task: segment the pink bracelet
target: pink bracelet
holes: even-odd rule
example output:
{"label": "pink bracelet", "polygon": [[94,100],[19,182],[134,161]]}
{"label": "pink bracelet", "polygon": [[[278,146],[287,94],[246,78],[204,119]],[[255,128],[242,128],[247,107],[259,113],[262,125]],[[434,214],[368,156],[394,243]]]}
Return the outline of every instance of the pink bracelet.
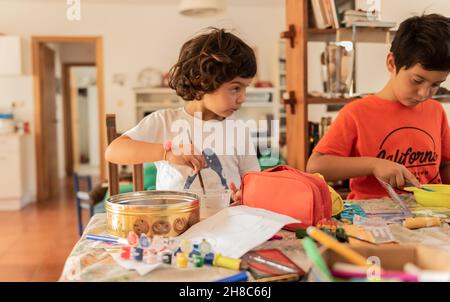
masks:
{"label": "pink bracelet", "polygon": [[165,143],[164,141],[163,147],[164,151],[164,155],[163,160],[166,161],[167,153],[172,150],[172,142],[170,141],[166,141]]}
{"label": "pink bracelet", "polygon": [[163,145],[164,149],[164,150],[169,151],[172,149],[172,142],[170,141],[166,141],[166,143],[165,141]]}

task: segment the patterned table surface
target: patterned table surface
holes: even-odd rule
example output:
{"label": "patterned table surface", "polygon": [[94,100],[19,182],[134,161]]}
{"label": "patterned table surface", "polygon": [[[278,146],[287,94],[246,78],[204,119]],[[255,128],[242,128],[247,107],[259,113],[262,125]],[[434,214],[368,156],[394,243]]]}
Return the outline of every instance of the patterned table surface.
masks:
{"label": "patterned table surface", "polygon": [[[236,271],[223,268],[208,266],[206,265],[200,268],[191,267],[180,269],[173,265],[163,265],[155,270],[141,277],[135,270],[128,270],[119,266],[104,248],[108,246],[101,242],[84,239],[83,235],[75,246],[67,259],[61,276],[59,281],[145,281],[172,282],[183,282],[188,281],[203,282],[207,282],[233,275]],[[281,230],[280,232],[285,240],[278,240],[268,241],[255,249],[268,248],[277,248],[281,250],[298,265],[303,269],[308,269],[308,263],[304,254],[300,247],[300,240],[296,239],[294,233]],[[84,234],[107,234],[106,229],[106,214],[95,214],[91,219],[85,230]]]}
{"label": "patterned table surface", "polygon": [[[233,275],[236,271],[218,267],[206,266],[199,268],[189,267],[184,269],[180,269],[173,265],[164,265],[141,277],[135,270],[128,270],[118,265],[104,247],[109,247],[101,242],[88,240],[83,237],[76,244],[66,261],[62,274],[59,281],[143,281],[176,282],[194,281],[199,282],[207,282]],[[442,227],[426,228],[412,231],[404,228],[399,225],[391,225],[390,229],[400,244],[424,244],[444,249],[450,253],[450,227],[446,223]],[[283,236],[283,240],[269,240],[255,249],[270,248],[278,248],[283,252],[303,270],[308,271],[310,265],[304,252],[301,248],[301,243],[292,232],[282,230],[278,233]],[[84,234],[106,234],[106,214],[96,214],[91,219]]]}

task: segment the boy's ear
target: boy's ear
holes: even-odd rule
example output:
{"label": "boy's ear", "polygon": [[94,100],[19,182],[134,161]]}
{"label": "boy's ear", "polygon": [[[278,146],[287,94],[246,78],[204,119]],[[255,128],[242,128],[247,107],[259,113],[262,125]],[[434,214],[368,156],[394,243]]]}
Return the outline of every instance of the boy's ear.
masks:
{"label": "boy's ear", "polygon": [[391,52],[387,55],[386,64],[389,72],[392,73],[396,74],[395,58],[393,53]]}

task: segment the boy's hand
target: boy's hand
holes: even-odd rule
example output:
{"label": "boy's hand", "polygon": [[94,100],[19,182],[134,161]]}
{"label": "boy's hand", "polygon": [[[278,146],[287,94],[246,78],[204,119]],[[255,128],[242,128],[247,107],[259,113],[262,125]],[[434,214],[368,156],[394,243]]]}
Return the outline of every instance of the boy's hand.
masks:
{"label": "boy's hand", "polygon": [[373,175],[394,187],[401,188],[405,186],[405,179],[411,183],[415,186],[419,187],[421,186],[418,180],[414,176],[406,167],[402,165],[388,160],[382,159],[378,159],[375,164],[373,168]]}
{"label": "boy's hand", "polygon": [[170,163],[179,165],[183,165],[191,167],[194,171],[194,173],[198,173],[202,169],[206,167],[206,161],[203,155],[195,155],[194,151],[195,149],[194,145],[188,145],[188,150],[191,150],[183,154],[185,146],[179,146],[176,150],[167,152],[167,159]]}
{"label": "boy's hand", "polygon": [[232,191],[232,192],[231,196],[232,202],[230,206],[234,206],[241,205],[242,203],[242,192],[241,190],[236,188],[236,186],[232,181],[230,184],[230,188]]}

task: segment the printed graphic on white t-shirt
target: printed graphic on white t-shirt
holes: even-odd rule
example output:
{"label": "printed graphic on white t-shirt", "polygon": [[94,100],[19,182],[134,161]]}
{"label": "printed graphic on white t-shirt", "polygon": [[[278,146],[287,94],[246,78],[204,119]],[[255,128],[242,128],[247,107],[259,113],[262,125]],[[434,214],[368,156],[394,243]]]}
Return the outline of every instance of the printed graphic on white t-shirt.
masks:
{"label": "printed graphic on white t-shirt", "polygon": [[[244,134],[238,133],[234,136],[225,124],[228,119],[221,121],[214,120],[210,121],[203,121],[188,114],[182,106],[176,109],[165,109],[154,112],[140,121],[138,125],[123,134],[135,140],[162,144],[167,141],[175,142],[183,136],[182,130],[188,131],[189,140],[197,147],[199,143],[203,146],[207,145],[217,157],[221,165],[223,178],[225,178],[228,185],[233,181],[240,188],[241,178],[247,171],[259,171],[260,167],[257,158],[255,148],[251,142],[249,131]],[[174,165],[166,161],[155,162],[157,169],[156,190],[183,190],[189,176],[193,176],[193,169],[187,166]],[[201,169],[202,177],[205,187],[209,189],[224,189],[223,181],[217,172],[210,168]],[[189,189],[197,190],[201,188],[199,178],[196,176]],[[202,125],[202,133],[196,132],[198,122]],[[242,152],[242,144],[249,147]]]}

